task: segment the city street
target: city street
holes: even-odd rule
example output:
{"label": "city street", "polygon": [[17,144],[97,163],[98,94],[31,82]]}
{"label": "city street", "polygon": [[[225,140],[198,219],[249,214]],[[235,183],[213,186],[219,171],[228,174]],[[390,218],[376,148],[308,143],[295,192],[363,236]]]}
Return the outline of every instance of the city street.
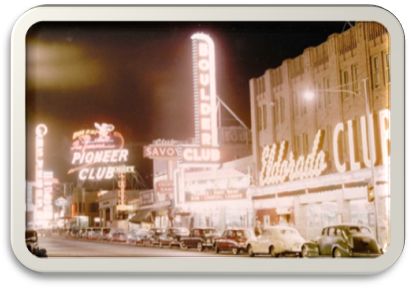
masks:
{"label": "city street", "polygon": [[39,237],[39,246],[46,249],[49,257],[127,257],[144,256],[146,257],[155,256],[159,257],[168,256],[196,257],[201,256],[218,256],[212,251],[197,252],[195,249],[189,250],[181,250],[177,248],[172,249],[164,248],[140,247],[127,244],[103,242],[99,241],[91,241],[85,240],[71,239],[55,236],[57,237]]}

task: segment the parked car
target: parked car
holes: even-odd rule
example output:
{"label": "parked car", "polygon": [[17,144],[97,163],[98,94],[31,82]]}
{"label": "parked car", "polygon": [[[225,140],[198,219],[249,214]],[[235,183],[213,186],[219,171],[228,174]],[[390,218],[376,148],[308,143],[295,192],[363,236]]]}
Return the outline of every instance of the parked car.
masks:
{"label": "parked car", "polygon": [[101,229],[100,240],[106,241],[110,241],[112,236],[111,235],[111,228],[105,227],[104,227]]}
{"label": "parked car", "polygon": [[302,247],[306,241],[295,228],[289,226],[281,225],[275,226],[264,227],[262,234],[256,237],[251,238],[247,245],[247,250],[248,254],[252,257],[258,254],[267,254],[273,257],[277,257],[280,255],[287,255],[300,256]]}
{"label": "parked car", "polygon": [[319,255],[337,257],[376,257],[382,255],[382,250],[373,236],[371,231],[368,227],[360,225],[355,225],[343,224],[341,225],[329,226],[322,229],[321,236],[314,241],[308,242],[303,245],[302,256],[306,257],[314,255],[313,250]]}
{"label": "parked car", "polygon": [[189,236],[190,232],[187,228],[183,227],[171,227],[166,230],[165,234],[161,235],[159,238],[159,245],[160,247],[167,246],[171,248],[173,246],[180,246],[180,242],[181,238]]}
{"label": "parked car", "polygon": [[148,236],[146,241],[145,244],[147,244],[151,246],[159,246],[160,244],[160,236],[164,235],[166,231],[166,229],[164,228],[154,227],[156,228],[151,228],[149,231],[149,236]]}
{"label": "parked car", "polygon": [[188,237],[182,237],[180,241],[180,248],[184,249],[191,248],[197,248],[198,251],[202,251],[206,248],[212,248],[214,247],[214,243],[217,236],[216,230],[214,228],[210,227],[204,227],[202,228],[195,228],[191,229],[190,234]]}
{"label": "parked car", "polygon": [[140,229],[135,229],[129,232],[127,236],[127,242],[133,244],[141,244],[143,241],[144,240],[148,238],[149,234],[149,230],[144,228],[138,228]]}
{"label": "parked car", "polygon": [[89,240],[98,240],[100,238],[101,228],[99,227],[94,227],[92,228],[87,228],[86,234],[86,238]]}
{"label": "parked car", "polygon": [[245,252],[247,247],[247,243],[250,239],[254,237],[253,232],[247,229],[243,228],[232,228],[224,230],[222,236],[216,239],[214,247],[217,254],[222,251],[229,251],[236,255],[240,253]]}
{"label": "parked car", "polygon": [[113,230],[112,234],[111,232],[111,237],[110,241],[115,242],[126,242],[127,240],[127,235],[125,231],[120,229],[116,229],[118,230]]}
{"label": "parked car", "polygon": [[34,255],[38,257],[47,257],[47,253],[46,249],[43,249],[39,248],[38,241],[38,235],[36,231],[34,230],[26,230],[25,234],[25,238],[27,249]]}

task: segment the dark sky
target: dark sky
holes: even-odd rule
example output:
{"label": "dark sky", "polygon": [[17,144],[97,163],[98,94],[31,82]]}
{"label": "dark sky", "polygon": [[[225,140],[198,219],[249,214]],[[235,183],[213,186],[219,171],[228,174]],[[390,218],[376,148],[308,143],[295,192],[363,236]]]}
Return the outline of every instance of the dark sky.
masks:
{"label": "dark sky", "polygon": [[[297,56],[307,47],[320,44],[331,34],[348,27],[342,22],[215,22],[211,23],[125,22],[121,23],[41,22],[30,28],[27,37],[27,108],[28,180],[33,180],[34,160],[33,150],[34,140],[34,126],[41,121],[49,126],[46,144],[45,169],[53,170],[60,181],[73,181],[73,177],[67,175],[71,159],[70,149],[72,132],[82,129],[93,128],[95,122],[112,122],[123,135],[130,152],[130,162],[145,176],[150,174],[150,160],[142,160],[141,146],[157,138],[172,139],[188,139],[194,136],[192,88],[191,35],[196,32],[204,32],[210,34],[216,45],[217,93],[240,117],[246,124],[250,125],[249,88],[248,83],[249,79],[263,74],[266,69],[279,66],[283,60]],[[228,118],[226,124],[236,124]]]}

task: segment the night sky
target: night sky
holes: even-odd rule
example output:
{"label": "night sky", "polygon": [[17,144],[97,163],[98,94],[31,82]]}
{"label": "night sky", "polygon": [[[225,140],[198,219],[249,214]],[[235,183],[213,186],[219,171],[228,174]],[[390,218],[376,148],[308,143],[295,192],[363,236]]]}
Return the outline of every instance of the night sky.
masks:
{"label": "night sky", "polygon": [[[194,136],[193,112],[191,35],[196,32],[209,33],[216,45],[217,93],[250,127],[249,79],[263,74],[265,70],[279,66],[283,60],[300,55],[305,48],[323,43],[331,33],[338,33],[350,27],[343,22],[250,22],[246,23],[220,22],[207,23],[129,22],[117,23],[43,22],[32,26],[27,35],[27,140],[28,180],[34,180],[34,126],[40,122],[48,124],[49,132],[45,139],[45,169],[54,171],[55,176],[62,182],[75,180],[73,175],[67,175],[71,160],[70,147],[73,132],[82,129],[92,129],[95,122],[113,123],[118,131],[124,135],[126,148],[130,150],[130,164],[135,165],[140,174],[149,179],[151,172],[151,160],[142,159],[142,146],[157,138],[185,140]],[[237,124],[226,114],[224,124],[229,125]]]}

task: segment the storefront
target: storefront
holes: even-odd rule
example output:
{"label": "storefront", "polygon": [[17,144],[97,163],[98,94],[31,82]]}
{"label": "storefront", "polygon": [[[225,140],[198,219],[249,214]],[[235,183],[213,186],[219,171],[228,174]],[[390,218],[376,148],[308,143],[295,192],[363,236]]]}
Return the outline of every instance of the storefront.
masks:
{"label": "storefront", "polygon": [[[330,225],[345,223],[369,226],[373,231],[377,232],[380,243],[385,247],[389,242],[389,215],[390,215],[389,167],[385,166],[380,166],[375,168],[374,176],[376,180],[375,197],[375,202],[368,202],[368,184],[372,173],[371,169],[362,169],[357,171],[324,175],[312,179],[302,180],[263,187],[256,187],[251,189],[253,197],[252,198],[257,220],[263,225],[287,224],[296,227],[305,238],[313,239],[319,235],[323,227]],[[375,214],[377,209],[377,219]]]}
{"label": "storefront", "polygon": [[227,227],[249,227],[253,225],[254,214],[250,197],[248,191],[250,184],[250,176],[248,172],[248,167],[252,158],[248,157],[230,162],[224,163],[221,168],[205,170],[206,169],[200,169],[192,171],[184,171],[181,169],[176,171],[176,211],[185,213],[183,214],[176,214],[176,220],[186,227],[209,226],[222,230]]}

